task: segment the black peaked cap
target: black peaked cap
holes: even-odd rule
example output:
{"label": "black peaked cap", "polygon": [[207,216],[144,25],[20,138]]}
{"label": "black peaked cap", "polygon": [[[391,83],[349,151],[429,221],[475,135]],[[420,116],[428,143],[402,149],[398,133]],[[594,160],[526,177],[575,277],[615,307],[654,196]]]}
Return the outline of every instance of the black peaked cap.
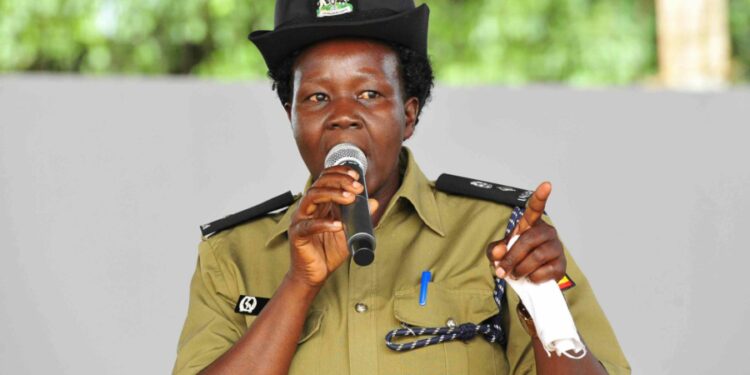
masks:
{"label": "black peaked cap", "polygon": [[269,70],[273,70],[291,53],[318,42],[339,37],[358,37],[398,43],[427,57],[427,39],[429,8],[425,3],[416,8],[412,0],[276,0],[275,25],[274,30],[260,30],[250,33],[249,38],[261,52]]}

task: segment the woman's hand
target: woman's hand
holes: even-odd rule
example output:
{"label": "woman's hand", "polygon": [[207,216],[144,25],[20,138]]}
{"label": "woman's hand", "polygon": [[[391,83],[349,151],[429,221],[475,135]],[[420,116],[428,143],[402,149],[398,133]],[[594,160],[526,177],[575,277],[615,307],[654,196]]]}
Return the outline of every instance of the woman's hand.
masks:
{"label": "woman's hand", "polygon": [[[538,283],[550,280],[559,280],[565,275],[566,261],[563,250],[563,246],[558,237],[555,228],[540,220],[545,208],[546,202],[551,192],[551,186],[550,182],[543,182],[536,190],[531,198],[523,216],[512,233],[503,240],[490,243],[487,248],[487,255],[492,264],[497,276],[503,278],[509,276],[514,279],[519,279],[527,277],[533,282]],[[507,247],[508,241],[516,235],[521,235],[509,252]]]}
{"label": "woman's hand", "polygon": [[[335,166],[323,170],[318,178],[307,191],[294,214],[288,231],[291,250],[291,262],[289,277],[295,281],[300,281],[312,287],[320,287],[332,272],[340,266],[349,256],[349,252],[338,205],[345,205],[353,203],[356,195],[362,192],[364,188],[358,181],[359,177],[357,172],[345,166]],[[377,208],[378,204],[376,200],[370,198],[368,202],[371,215]]]}

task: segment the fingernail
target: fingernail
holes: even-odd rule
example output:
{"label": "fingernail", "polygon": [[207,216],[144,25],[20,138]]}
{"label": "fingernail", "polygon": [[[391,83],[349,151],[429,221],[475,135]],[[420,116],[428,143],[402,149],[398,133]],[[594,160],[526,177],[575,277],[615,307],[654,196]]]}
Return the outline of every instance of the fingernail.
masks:
{"label": "fingernail", "polygon": [[362,184],[357,181],[354,181],[352,184],[352,186],[358,189],[363,186],[362,185]]}
{"label": "fingernail", "polygon": [[493,263],[495,268],[499,268],[500,264],[500,261],[494,261]]}
{"label": "fingernail", "polygon": [[498,267],[496,270],[496,273],[497,277],[502,278],[504,278],[506,273],[503,268]]}
{"label": "fingernail", "polygon": [[342,226],[342,222],[340,221],[334,221],[333,224],[333,226],[337,228],[341,228]]}
{"label": "fingernail", "polygon": [[347,173],[348,174],[352,177],[356,179],[358,179],[358,177],[359,177],[357,172],[353,170],[348,170]]}
{"label": "fingernail", "polygon": [[345,191],[341,193],[343,194],[342,195],[345,197],[351,197],[353,194],[351,192]]}

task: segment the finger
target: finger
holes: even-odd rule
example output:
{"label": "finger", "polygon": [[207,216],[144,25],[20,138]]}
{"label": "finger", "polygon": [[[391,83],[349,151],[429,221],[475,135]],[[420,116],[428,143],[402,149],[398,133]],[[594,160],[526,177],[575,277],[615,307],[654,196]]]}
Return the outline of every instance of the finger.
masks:
{"label": "finger", "polygon": [[373,215],[377,210],[379,206],[379,202],[375,199],[370,198],[369,200],[368,198],[368,206],[370,215]]}
{"label": "finger", "polygon": [[516,265],[527,255],[528,249],[523,247],[520,247],[516,244],[508,251],[498,260],[494,261],[495,270],[497,277],[504,278],[512,273]]}
{"label": "finger", "polygon": [[364,189],[363,185],[350,175],[345,173],[327,173],[329,174],[321,175],[312,185],[312,187],[320,187],[337,188],[349,191],[355,194],[360,194]]}
{"label": "finger", "polygon": [[486,255],[490,261],[495,274],[501,278],[505,277],[506,273],[504,269],[500,265],[500,260],[506,255],[507,251],[507,245],[505,241],[497,241],[489,244],[486,249]]}
{"label": "finger", "polygon": [[340,165],[338,166],[334,166],[327,168],[322,171],[318,177],[318,179],[323,176],[329,174],[345,174],[351,176],[354,180],[359,180],[359,173],[354,169],[348,166]]}
{"label": "finger", "polygon": [[498,267],[502,268],[505,274],[513,275],[516,266],[522,262],[532,250],[540,246],[544,243],[555,238],[556,233],[551,226],[538,226],[529,230],[518,238],[515,243],[499,261]]}
{"label": "finger", "polygon": [[544,265],[555,260],[561,256],[562,250],[557,241],[548,241],[529,252],[527,256],[517,264],[513,271],[512,275],[514,279],[520,279],[529,275],[530,274],[535,272]]}
{"label": "finger", "polygon": [[495,248],[497,247],[500,242],[501,241],[495,241],[488,244],[485,249],[485,253],[487,257],[490,261],[494,261],[496,257],[493,255],[494,253]]}
{"label": "finger", "polygon": [[545,264],[540,267],[535,271],[528,275],[529,280],[535,283],[539,283],[544,282],[550,280],[559,281],[565,274],[565,261],[562,257],[562,261],[554,260]]}
{"label": "finger", "polygon": [[343,230],[338,232],[333,233],[331,243],[327,243],[323,255],[325,256],[327,265],[330,270],[334,270],[346,260],[350,255],[349,249],[344,231]]}
{"label": "finger", "polygon": [[301,202],[298,211],[299,215],[304,218],[309,217],[314,213],[320,204],[329,203],[335,203],[345,205],[352,203],[355,199],[355,195],[351,192],[335,188],[310,187]]}
{"label": "finger", "polygon": [[507,251],[507,244],[502,241],[496,241],[487,245],[486,251],[486,255],[490,261],[498,261],[504,257]]}
{"label": "finger", "polygon": [[542,182],[537,188],[528,202],[525,212],[520,220],[516,229],[514,232],[518,234],[522,234],[536,223],[543,214],[544,212],[547,200],[551,192],[552,187],[550,182]]}
{"label": "finger", "polygon": [[325,219],[308,219],[293,224],[289,229],[291,236],[305,238],[318,234],[333,232],[338,232],[344,230],[341,221]]}

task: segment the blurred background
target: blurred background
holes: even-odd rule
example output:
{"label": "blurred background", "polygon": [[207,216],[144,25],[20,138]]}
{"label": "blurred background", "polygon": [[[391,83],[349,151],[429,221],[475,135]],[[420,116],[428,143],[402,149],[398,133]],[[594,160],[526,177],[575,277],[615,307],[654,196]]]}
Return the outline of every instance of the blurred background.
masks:
{"label": "blurred background", "polygon": [[[273,92],[260,54],[246,38],[251,30],[272,29],[273,0],[0,0],[0,374],[165,374],[171,370],[187,308],[189,283],[196,264],[199,225],[254,205],[288,190],[300,192],[307,178],[285,114]],[[438,83],[414,137],[407,142],[428,177],[451,173],[527,188],[549,179],[555,187],[548,208],[564,241],[590,281],[636,374],[747,374],[745,346],[750,333],[750,293],[745,286],[750,254],[744,234],[750,223],[749,121],[750,111],[750,0],[432,0],[429,48]]]}
{"label": "blurred background", "polygon": [[[487,84],[520,85],[530,83],[562,83],[575,86],[639,85],[701,89],[746,83],[750,78],[750,0],[537,0],[515,1],[467,0],[435,0],[429,2],[432,12],[430,31],[430,49],[439,82],[452,85]],[[223,80],[263,79],[265,70],[261,57],[246,39],[249,30],[272,29],[274,1],[240,0],[0,0],[0,72],[61,72],[100,75],[190,75]]]}

